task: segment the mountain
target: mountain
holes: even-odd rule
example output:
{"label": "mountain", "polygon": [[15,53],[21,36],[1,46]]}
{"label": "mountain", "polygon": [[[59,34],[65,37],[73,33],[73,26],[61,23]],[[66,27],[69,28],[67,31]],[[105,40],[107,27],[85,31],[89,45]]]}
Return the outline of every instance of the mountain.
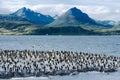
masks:
{"label": "mountain", "polygon": [[88,15],[75,7],[74,7],[70,9],[62,15],[60,16],[54,15],[55,21],[51,16],[47,15],[44,15],[40,13],[38,13],[24,7],[11,14],[7,15],[0,15],[0,34],[4,34],[9,35],[9,34],[18,35],[24,35],[22,34],[29,35],[48,35],[111,35],[115,34],[116,35],[120,35],[120,22],[110,21],[111,20],[105,21],[97,21],[88,16]]}
{"label": "mountain", "polygon": [[0,15],[0,21],[26,21],[28,20],[17,16],[7,15]]}
{"label": "mountain", "polygon": [[28,20],[29,21],[35,24],[44,25],[48,24],[54,21],[54,20],[51,16],[47,15],[44,15],[40,13],[35,12],[31,10],[24,7],[11,14],[9,15],[21,17]]}
{"label": "mountain", "polygon": [[80,27],[86,30],[98,32],[99,30],[99,33],[102,29],[106,29],[111,28],[110,26],[112,25],[108,25],[102,24],[98,22],[90,17],[85,13],[81,11],[82,10],[75,8],[77,7],[74,7],[72,8],[67,11],[62,15],[57,18],[56,20],[46,26],[51,27],[71,27],[69,26],[74,27]]}
{"label": "mountain", "polygon": [[0,34],[4,34],[8,35],[11,34],[9,35],[13,34],[16,35],[20,34],[18,35],[23,34],[29,34],[34,30],[35,30],[40,27],[42,26],[38,26],[34,24],[24,21],[0,21]]}
{"label": "mountain", "polygon": [[8,15],[0,15],[0,34],[7,34],[5,35],[12,34],[16,34],[14,35],[21,34],[26,34],[31,33],[32,30],[37,29],[35,27],[36,25],[30,22],[26,19],[18,16]]}
{"label": "mountain", "polygon": [[117,23],[116,21],[108,20],[99,21],[101,20],[97,21],[98,23],[108,27],[110,28],[114,27]]}
{"label": "mountain", "polygon": [[68,10],[68,11],[59,17],[53,22],[49,25],[54,26],[61,26],[59,25],[64,26],[70,26],[68,25],[72,26],[70,25],[77,26],[83,24],[89,24],[96,25],[97,24],[96,21],[91,18],[85,13],[84,13],[80,10],[75,7]]}
{"label": "mountain", "polygon": [[54,15],[53,18],[56,19],[60,16],[57,15]]}
{"label": "mountain", "polygon": [[95,32],[87,30],[84,29],[78,26],[79,27],[75,26],[77,27],[73,27],[69,26],[70,27],[40,27],[40,28],[33,31],[32,32],[31,34],[36,35],[34,34],[39,35],[100,35],[100,33],[99,32]]}

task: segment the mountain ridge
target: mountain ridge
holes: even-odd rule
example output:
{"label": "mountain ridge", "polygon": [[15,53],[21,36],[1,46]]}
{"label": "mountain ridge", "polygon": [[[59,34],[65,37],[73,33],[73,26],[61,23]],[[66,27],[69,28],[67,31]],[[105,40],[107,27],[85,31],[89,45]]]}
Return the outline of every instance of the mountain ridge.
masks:
{"label": "mountain ridge", "polygon": [[[114,21],[97,21],[93,19],[79,9],[75,7],[74,7],[70,9],[60,16],[55,15],[57,16],[53,17],[56,18],[57,19],[52,19],[54,18],[48,15],[45,15],[34,11],[28,8],[24,7],[12,13],[7,15],[0,15],[0,34],[22,34],[20,35],[24,34],[29,35],[27,34],[36,35],[47,35],[45,34],[52,35],[102,35],[115,34],[119,35],[120,33],[120,24],[119,26],[120,21],[117,25]],[[116,27],[113,27],[114,26]]]}
{"label": "mountain ridge", "polygon": [[88,25],[92,25],[101,26],[105,27],[105,26],[99,23],[87,15],[87,14],[83,12],[79,9],[75,7],[72,8],[68,10],[63,14],[56,19],[56,20],[49,24],[47,25],[50,26],[72,26],[70,25],[75,26]]}
{"label": "mountain ridge", "polygon": [[32,10],[28,8],[24,7],[20,9],[15,12],[10,14],[11,15],[20,17],[24,18],[33,23],[41,25],[45,25],[50,23],[55,20],[50,16],[48,15],[44,15],[40,13],[36,12],[35,12]]}

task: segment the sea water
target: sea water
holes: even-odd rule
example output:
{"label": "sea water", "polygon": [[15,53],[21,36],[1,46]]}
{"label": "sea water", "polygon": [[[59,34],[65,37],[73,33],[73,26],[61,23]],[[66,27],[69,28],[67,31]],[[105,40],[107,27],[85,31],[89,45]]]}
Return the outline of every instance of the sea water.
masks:
{"label": "sea water", "polygon": [[[31,50],[44,50],[42,51],[49,50],[56,50],[60,51],[62,50],[82,52],[90,53],[101,54],[113,55],[120,56],[120,36],[33,36],[30,35],[26,36],[0,36],[0,49],[9,50],[26,50],[24,49]],[[77,75],[71,76],[72,75],[64,76],[56,76],[42,77],[38,77],[20,78],[12,78],[12,80],[120,80],[120,76],[119,78],[120,73],[119,71],[117,72],[111,73],[107,73],[93,72],[81,73]]]}
{"label": "sea water", "polygon": [[59,50],[59,51],[63,50],[72,51],[85,52],[90,53],[105,54],[120,55],[120,36],[0,36],[0,49],[7,49],[11,50],[12,49],[17,50],[15,49],[19,50],[23,50],[25,49],[32,50]]}

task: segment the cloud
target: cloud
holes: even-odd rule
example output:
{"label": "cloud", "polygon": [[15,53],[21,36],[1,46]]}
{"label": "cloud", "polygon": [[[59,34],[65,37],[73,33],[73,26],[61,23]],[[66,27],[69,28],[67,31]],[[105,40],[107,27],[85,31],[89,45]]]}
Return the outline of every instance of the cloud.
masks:
{"label": "cloud", "polygon": [[119,5],[120,1],[118,0],[91,0],[92,1],[88,0],[71,0],[73,1],[65,0],[33,0],[35,1],[31,0],[1,0],[0,5],[0,14],[8,14],[13,12],[22,7],[26,7],[36,11],[37,12],[39,12],[45,14],[49,14],[53,16],[57,14],[60,15],[67,11],[69,9],[73,7],[76,7],[80,9],[84,12],[88,14],[91,17],[98,20],[104,20],[108,19],[115,20],[120,20],[120,11],[119,7],[120,7]]}
{"label": "cloud", "polygon": [[27,6],[27,4],[25,4],[25,0],[19,0],[21,1],[15,0],[10,1],[12,0],[1,0],[0,5],[0,14],[7,14],[14,11],[19,8],[24,7],[22,6]]}
{"label": "cloud", "polygon": [[30,8],[38,12],[44,13],[45,14],[49,13],[51,15],[56,15],[56,14],[60,15],[66,11],[71,7],[70,5],[60,4],[56,4],[48,5],[44,5],[40,4],[42,5],[36,5]]}
{"label": "cloud", "polygon": [[78,8],[89,15],[91,17],[98,20],[109,20],[107,19],[114,20],[119,20],[120,19],[119,12],[120,14],[119,10],[120,11],[119,9],[114,10],[116,9],[112,9],[108,7],[104,6],[91,6],[77,5],[72,5],[60,4],[48,5],[44,5],[40,4],[42,5],[36,5],[31,7],[31,9],[32,9],[38,12],[45,14],[49,14],[53,16],[57,14],[60,15],[67,11],[69,9],[73,7],[77,7]]}
{"label": "cloud", "polygon": [[116,9],[115,11],[116,13],[120,13],[120,9]]}
{"label": "cloud", "polygon": [[45,14],[46,13],[51,13],[51,15],[59,14],[60,15],[65,12],[69,9],[73,7],[76,7],[80,9],[84,12],[85,12],[89,14],[100,14],[109,13],[110,12],[109,8],[108,8],[104,6],[91,6],[77,5],[72,5],[60,4],[48,5],[44,5],[40,4],[42,5],[37,5],[30,7],[32,9],[38,12],[41,12]]}
{"label": "cloud", "polygon": [[73,4],[71,5],[76,4],[80,3],[79,2],[79,0],[71,0],[73,1],[67,0],[34,0],[34,3],[33,0],[25,0],[26,3],[30,5],[34,5],[43,4],[45,5],[50,4]]}

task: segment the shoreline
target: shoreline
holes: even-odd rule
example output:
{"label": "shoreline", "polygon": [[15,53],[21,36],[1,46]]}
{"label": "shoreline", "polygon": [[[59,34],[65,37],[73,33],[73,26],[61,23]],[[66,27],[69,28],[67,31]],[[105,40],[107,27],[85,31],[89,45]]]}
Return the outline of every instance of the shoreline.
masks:
{"label": "shoreline", "polygon": [[120,67],[120,57],[107,55],[101,54],[92,54],[80,52],[66,51],[39,51],[21,50],[0,50],[0,78],[3,79],[18,77],[27,77],[36,76],[36,77],[53,75],[59,75],[63,76],[64,75],[76,75],[81,72],[88,72],[92,71],[103,72],[116,72]]}

